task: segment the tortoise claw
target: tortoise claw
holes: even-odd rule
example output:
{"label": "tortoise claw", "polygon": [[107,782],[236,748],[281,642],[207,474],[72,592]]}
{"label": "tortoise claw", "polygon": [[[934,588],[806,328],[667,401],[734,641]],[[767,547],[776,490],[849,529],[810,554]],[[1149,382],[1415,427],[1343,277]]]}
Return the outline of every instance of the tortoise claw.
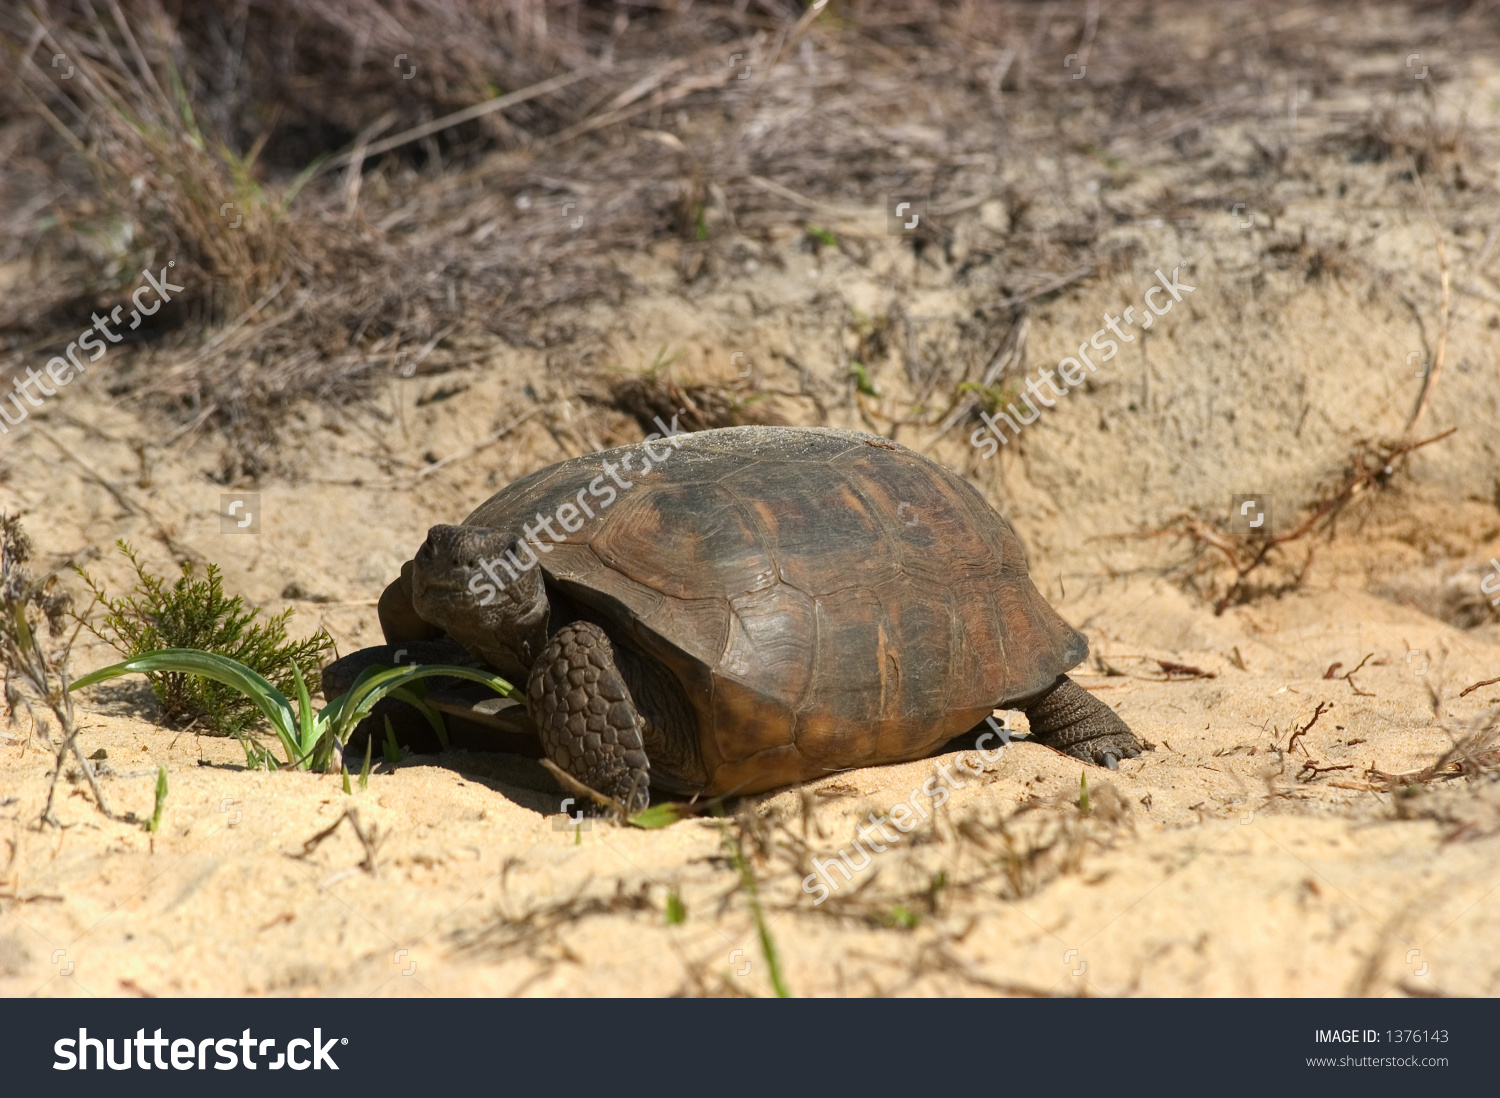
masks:
{"label": "tortoise claw", "polygon": [[1113,752],[1105,752],[1102,756],[1101,762],[1103,766],[1111,770],[1118,770],[1118,758]]}

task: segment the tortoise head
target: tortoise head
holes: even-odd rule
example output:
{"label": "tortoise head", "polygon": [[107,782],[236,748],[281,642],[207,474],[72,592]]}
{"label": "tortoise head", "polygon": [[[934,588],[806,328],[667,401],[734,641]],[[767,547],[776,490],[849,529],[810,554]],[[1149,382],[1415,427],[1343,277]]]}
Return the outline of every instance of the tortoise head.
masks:
{"label": "tortoise head", "polygon": [[437,626],[502,673],[523,683],[546,642],[549,607],[544,583],[535,552],[518,534],[495,528],[443,525],[432,527],[414,559],[412,573],[412,605],[422,619]]}

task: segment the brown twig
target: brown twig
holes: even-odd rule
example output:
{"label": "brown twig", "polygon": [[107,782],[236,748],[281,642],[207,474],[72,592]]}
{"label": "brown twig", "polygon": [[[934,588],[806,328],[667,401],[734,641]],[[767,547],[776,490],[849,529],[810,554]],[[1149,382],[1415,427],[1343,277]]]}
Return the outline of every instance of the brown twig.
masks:
{"label": "brown twig", "polygon": [[1374,694],[1360,690],[1353,680],[1352,676],[1364,666],[1374,655],[1373,652],[1366,655],[1355,668],[1345,674],[1341,677],[1348,683],[1355,694],[1361,696],[1375,696]]}
{"label": "brown twig", "polygon": [[1488,680],[1484,680],[1471,685],[1460,692],[1459,697],[1463,697],[1474,691],[1483,687],[1500,683],[1500,677],[1496,677]]}
{"label": "brown twig", "polygon": [[[1317,722],[1325,710],[1331,707],[1331,703],[1325,702],[1319,702],[1311,719],[1300,729],[1294,732],[1289,739],[1286,750],[1289,754],[1292,750],[1293,746],[1300,737],[1304,736]],[[1305,755],[1310,755],[1304,744],[1303,750]]]}
{"label": "brown twig", "polygon": [[1456,737],[1448,750],[1430,765],[1416,772],[1393,774],[1370,767],[1366,772],[1366,777],[1383,783],[1388,787],[1424,784],[1439,778],[1445,779],[1475,775],[1500,768],[1500,750],[1496,749],[1496,727],[1493,711],[1488,717],[1482,715],[1471,724],[1467,734]]}
{"label": "brown twig", "polygon": [[78,467],[86,478],[105,490],[128,512],[142,518],[154,528],[155,533],[179,561],[193,561],[201,565],[208,560],[202,553],[180,541],[166,524],[149,508],[128,496],[120,487],[108,481],[72,450],[44,427],[36,426],[36,432],[53,444],[66,459]]}
{"label": "brown twig", "polygon": [[1323,774],[1339,771],[1354,769],[1354,764],[1320,766],[1310,758],[1307,758],[1297,776],[1300,780],[1305,776],[1309,779],[1315,779]]}
{"label": "brown twig", "polygon": [[[1314,502],[1305,518],[1293,529],[1274,536],[1253,538],[1224,532],[1191,514],[1180,515],[1175,524],[1136,536],[1153,537],[1171,535],[1188,537],[1219,552],[1235,572],[1235,578],[1214,604],[1214,613],[1219,616],[1240,597],[1250,575],[1265,564],[1273,550],[1305,537],[1320,527],[1329,524],[1356,495],[1381,483],[1394,472],[1396,464],[1416,450],[1442,440],[1458,430],[1451,429],[1420,441],[1404,439],[1375,446],[1366,442],[1359,443],[1350,459],[1348,471],[1340,484]],[[1305,567],[1296,580],[1300,584],[1305,574]]]}
{"label": "brown twig", "polygon": [[544,758],[539,760],[542,766],[550,772],[565,789],[580,796],[586,797],[602,807],[613,809],[620,819],[626,818],[627,814],[622,803],[616,799],[595,790],[575,778],[549,759]]}
{"label": "brown twig", "polygon": [[444,130],[561,89],[573,83],[598,74],[598,68],[586,68],[565,73],[511,93],[500,95],[381,140],[361,146],[357,140],[354,148],[331,157],[314,170],[313,175],[388,151],[438,133]]}
{"label": "brown twig", "polygon": [[1445,244],[1421,177],[1413,161],[1412,171],[1434,231],[1438,235],[1437,248],[1440,270],[1440,320],[1437,341],[1431,366],[1426,372],[1418,398],[1403,433],[1409,435],[1426,411],[1432,394],[1436,387],[1443,368],[1450,325],[1450,273]]}
{"label": "brown twig", "polygon": [[368,836],[359,821],[358,809],[349,806],[331,825],[304,842],[301,854],[293,856],[302,859],[308,857],[327,839],[335,833],[343,822],[347,820],[362,846],[365,856],[359,867],[373,876],[377,875],[376,851],[377,847],[374,828]]}

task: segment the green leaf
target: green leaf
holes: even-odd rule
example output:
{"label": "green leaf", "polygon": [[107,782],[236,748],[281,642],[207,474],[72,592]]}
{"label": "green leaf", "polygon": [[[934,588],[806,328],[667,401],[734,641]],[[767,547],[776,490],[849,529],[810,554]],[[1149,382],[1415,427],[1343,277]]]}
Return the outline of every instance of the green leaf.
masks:
{"label": "green leaf", "polygon": [[277,211],[278,215],[284,213],[291,203],[299,193],[318,171],[331,154],[325,152],[314,158],[293,180],[280,200]]}
{"label": "green leaf", "polygon": [[289,760],[298,756],[297,716],[285,695],[261,675],[235,660],[217,654],[188,649],[165,649],[96,670],[71,683],[70,690],[77,690],[132,673],[170,672],[197,675],[230,686],[249,698],[273,727],[287,752]]}
{"label": "green leaf", "polygon": [[451,746],[442,714],[426,701],[425,684],[419,682],[409,688],[401,687],[392,689],[387,696],[403,701],[417,709],[424,717],[435,732],[443,749],[447,751]]}
{"label": "green leaf", "polygon": [[633,826],[645,829],[658,829],[672,825],[691,813],[685,810],[685,806],[671,802],[664,802],[650,807],[628,818],[627,822]]}
{"label": "green leaf", "polygon": [[855,380],[859,392],[867,396],[876,397],[880,395],[872,383],[868,370],[864,364],[857,360],[851,360],[849,366],[849,375]]}
{"label": "green leaf", "polygon": [[740,876],[742,889],[750,905],[773,990],[778,998],[790,998],[791,994],[785,982],[780,965],[779,952],[770,931],[759,896],[757,882],[753,870],[745,856],[739,839],[731,833],[725,825],[721,824],[723,838]]}
{"label": "green leaf", "polygon": [[1089,814],[1091,810],[1089,794],[1086,779],[1086,772],[1081,772],[1080,777],[1080,796],[1077,803],[1078,807],[1083,814]]}
{"label": "green leaf", "polygon": [[886,915],[886,924],[906,929],[914,929],[920,922],[920,916],[903,904],[895,904]]}
{"label": "green leaf", "polygon": [[[373,743],[374,738],[372,734],[366,741],[366,753],[359,779],[359,788],[363,791],[367,791],[371,767]],[[388,718],[385,726],[390,727]]]}
{"label": "green leaf", "polygon": [[148,833],[157,833],[161,825],[161,820],[168,794],[168,783],[167,772],[164,766],[159,765],[155,790],[155,802],[153,815],[150,820],[145,823],[144,828]]}
{"label": "green leaf", "polygon": [[669,367],[682,356],[680,352],[667,356],[667,345],[664,344],[660,349],[652,365],[647,372],[646,376],[654,378],[658,372]]}
{"label": "green leaf", "polygon": [[383,746],[383,756],[386,763],[391,766],[395,766],[400,762],[401,752],[396,740],[392,724],[388,715],[384,721],[386,737]]}
{"label": "green leaf", "polygon": [[348,736],[379,700],[396,689],[425,678],[438,677],[453,677],[484,684],[503,696],[524,699],[523,695],[504,679],[493,673],[470,667],[435,664],[405,665],[395,668],[371,667],[364,670],[347,693],[331,702],[326,710],[334,734],[341,744],[347,742]]}
{"label": "green leaf", "polygon": [[686,918],[686,910],[677,891],[669,891],[666,904],[666,924],[670,926],[682,924]]}
{"label": "green leaf", "polygon": [[[335,743],[344,744],[355,727],[383,697],[400,692],[432,722],[445,746],[448,740],[439,714],[414,692],[423,678],[452,677],[483,683],[503,696],[518,697],[520,693],[501,677],[479,669],[437,664],[393,668],[371,667],[362,672],[348,692],[331,701],[321,712],[314,712],[305,680],[294,660],[292,669],[301,711],[296,713],[287,697],[263,676],[230,657],[191,649],[168,649],[143,655],[90,673],[73,683],[69,689],[78,689],[127,674],[168,672],[201,676],[226,685],[248,697],[273,726],[286,754],[285,765],[299,769],[327,769]],[[247,746],[247,760],[256,761],[251,748]],[[387,721],[388,739],[395,742]]]}
{"label": "green leaf", "polygon": [[315,715],[308,689],[303,675],[294,659],[292,664],[297,692],[299,724],[299,746],[301,755],[309,753],[317,743]]}

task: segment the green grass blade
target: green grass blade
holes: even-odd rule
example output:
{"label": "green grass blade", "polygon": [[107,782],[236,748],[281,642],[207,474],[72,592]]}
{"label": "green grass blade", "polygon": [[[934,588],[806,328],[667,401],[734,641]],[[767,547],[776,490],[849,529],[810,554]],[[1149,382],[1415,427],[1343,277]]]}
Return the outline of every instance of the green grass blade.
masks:
{"label": "green grass blade", "polygon": [[[374,736],[367,737],[366,752],[358,783],[361,791],[367,791],[371,769],[373,742]],[[389,722],[387,718],[387,727],[389,727]]]}
{"label": "green grass blade", "polygon": [[297,733],[298,720],[290,702],[276,687],[262,676],[239,662],[221,655],[189,649],[166,649],[102,668],[88,674],[70,684],[70,690],[76,690],[128,674],[160,672],[193,674],[219,682],[241,692],[250,699],[270,723],[291,759],[301,755]]}
{"label": "green grass blade", "polygon": [[720,825],[723,829],[723,839],[741,879],[741,886],[749,903],[772,986],[777,998],[791,998],[781,970],[779,952],[770,931],[759,896],[756,878],[738,838],[730,833],[725,825]]}
{"label": "green grass blade", "polygon": [[299,734],[298,740],[301,753],[305,754],[311,752],[317,741],[317,730],[312,702],[303,676],[297,663],[293,660],[294,681],[297,689]]}
{"label": "green grass blade", "polygon": [[425,692],[422,688],[422,684],[418,683],[412,688],[397,687],[390,690],[387,696],[403,701],[417,709],[433,728],[444,750],[451,748],[449,737],[441,713],[425,701]]}
{"label": "green grass blade", "polygon": [[155,790],[155,802],[153,815],[150,820],[145,823],[144,828],[148,833],[157,833],[160,829],[162,817],[168,794],[168,783],[167,772],[165,766],[159,766]]}
{"label": "green grass blade", "polygon": [[330,725],[340,742],[347,742],[348,736],[379,700],[393,691],[425,678],[438,677],[451,677],[482,683],[503,696],[525,699],[523,695],[499,675],[469,667],[432,664],[428,665],[406,665],[395,668],[371,667],[362,672],[348,692],[331,703],[325,713],[329,716]]}
{"label": "green grass blade", "polygon": [[314,158],[294,179],[281,198],[278,205],[277,213],[282,214],[305,186],[319,170],[331,154],[323,153]]}

